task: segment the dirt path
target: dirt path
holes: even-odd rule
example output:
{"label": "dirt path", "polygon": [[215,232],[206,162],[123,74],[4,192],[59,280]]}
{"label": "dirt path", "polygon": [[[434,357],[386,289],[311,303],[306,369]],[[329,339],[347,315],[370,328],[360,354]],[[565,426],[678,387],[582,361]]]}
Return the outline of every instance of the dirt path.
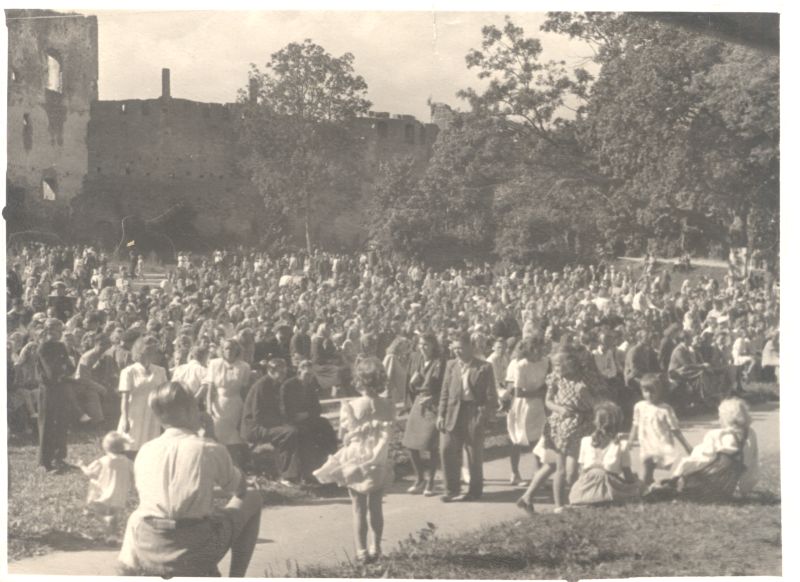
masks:
{"label": "dirt path", "polygon": [[[350,501],[345,497],[321,499],[298,505],[264,508],[259,541],[248,572],[250,577],[281,576],[294,570],[295,564],[334,563],[353,555],[352,545]],[[389,551],[400,541],[417,532],[431,522],[437,526],[437,535],[446,536],[511,519],[523,519],[524,515],[514,507],[513,502],[523,490],[508,486],[509,467],[507,458],[485,463],[486,493],[479,502],[445,505],[438,499],[407,495],[403,492],[411,484],[408,480],[395,483],[386,498],[384,509],[386,524],[383,547]],[[16,574],[113,575],[117,551],[85,551],[81,552],[56,552],[43,556],[9,563],[9,573]],[[779,450],[778,408],[776,404],[766,404],[754,407],[753,416],[762,456],[776,454]],[[685,423],[685,433],[690,443],[697,444],[706,430],[714,425],[712,416],[706,416]],[[544,512],[550,509],[550,493],[543,491],[538,497],[537,509]],[[530,473],[530,456],[524,456],[522,462],[523,474]],[[221,565],[222,572],[227,573],[227,558]]]}

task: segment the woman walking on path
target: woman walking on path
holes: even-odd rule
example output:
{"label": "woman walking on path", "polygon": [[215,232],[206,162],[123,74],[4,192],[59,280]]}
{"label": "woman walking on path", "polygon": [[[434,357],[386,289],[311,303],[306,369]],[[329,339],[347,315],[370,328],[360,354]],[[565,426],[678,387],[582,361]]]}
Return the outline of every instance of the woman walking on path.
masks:
{"label": "woman walking on path", "polygon": [[[537,443],[543,432],[546,418],[545,404],[546,378],[550,370],[550,360],[545,351],[542,341],[535,336],[521,340],[515,357],[509,365],[505,377],[508,396],[511,402],[507,418],[507,431],[512,444],[510,460],[511,464],[510,485],[517,485],[523,482],[518,468],[522,451],[529,450]],[[538,459],[534,456],[534,474],[539,470]]]}

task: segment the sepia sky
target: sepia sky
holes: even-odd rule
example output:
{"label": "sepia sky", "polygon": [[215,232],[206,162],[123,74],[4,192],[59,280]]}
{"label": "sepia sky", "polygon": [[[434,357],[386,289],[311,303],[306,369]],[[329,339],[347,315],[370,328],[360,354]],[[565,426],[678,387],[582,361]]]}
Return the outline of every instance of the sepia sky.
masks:
{"label": "sepia sky", "polygon": [[[429,120],[427,97],[466,109],[465,104],[454,96],[457,90],[469,86],[478,86],[476,71],[466,69],[464,58],[469,49],[480,47],[481,26],[491,23],[502,25],[504,13],[472,12],[221,12],[93,11],[77,10],[82,13],[98,15],[100,64],[99,93],[102,100],[157,97],[161,93],[161,67],[171,68],[172,97],[213,102],[235,101],[237,90],[246,84],[248,67],[252,61],[263,67],[270,55],[290,42],[310,38],[336,56],[348,51],[354,54],[356,71],[367,80],[373,110],[412,114],[422,120]],[[545,59],[566,60],[569,65],[583,64],[591,52],[587,46],[558,35],[541,33],[538,29],[545,17],[544,13],[511,13],[513,21],[543,41]]]}

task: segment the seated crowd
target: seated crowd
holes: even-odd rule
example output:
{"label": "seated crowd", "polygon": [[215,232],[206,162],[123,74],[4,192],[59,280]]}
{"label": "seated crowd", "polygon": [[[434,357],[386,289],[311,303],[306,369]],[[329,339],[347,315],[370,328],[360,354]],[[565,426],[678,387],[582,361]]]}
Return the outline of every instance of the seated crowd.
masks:
{"label": "seated crowd", "polygon": [[[607,264],[566,267],[558,272],[530,267],[494,269],[484,264],[438,272],[412,261],[390,261],[373,252],[351,255],[293,253],[278,257],[247,250],[219,251],[208,257],[180,254],[177,266],[155,286],[133,280],[131,270],[92,248],[26,244],[7,249],[9,427],[12,432],[36,434],[40,443],[39,462],[46,471],[66,471],[68,426],[115,430],[124,436],[127,457],[167,455],[149,444],[195,422],[200,435],[225,447],[240,477],[228,479],[230,492],[241,486],[241,472],[260,471],[271,457],[280,479],[287,485],[326,480],[350,487],[352,483],[327,465],[338,447],[336,432],[322,414],[321,398],[360,392],[369,411],[378,397],[409,412],[402,443],[409,451],[417,479],[408,492],[436,495],[436,471],[443,462],[446,501],[467,501],[481,497],[483,433],[488,418],[503,410],[512,446],[510,484],[521,484],[520,453],[535,451],[533,477],[518,504],[532,513],[532,494],[552,474],[557,509],[566,505],[565,485],[572,503],[618,500],[634,494],[627,448],[617,434],[627,430],[643,451],[645,485],[653,484],[653,469],[677,466],[676,481],[651,488],[660,491],[691,488],[684,475],[694,474],[710,450],[731,449],[733,455],[750,454],[747,411],[730,399],[748,380],[779,380],[779,283],[773,280],[699,277],[674,289],[670,272],[650,265],[640,277]],[[691,410],[720,406],[721,434],[704,443],[707,449],[679,462],[675,441],[689,452],[676,418]],[[158,398],[184,398],[178,387],[192,397],[195,418],[165,410]],[[368,398],[358,385],[358,370],[368,361],[382,364],[380,382],[372,369]],[[360,409],[341,406],[340,438],[351,428]],[[354,494],[354,503],[366,511],[374,502]],[[469,475],[461,474],[465,450]]]}

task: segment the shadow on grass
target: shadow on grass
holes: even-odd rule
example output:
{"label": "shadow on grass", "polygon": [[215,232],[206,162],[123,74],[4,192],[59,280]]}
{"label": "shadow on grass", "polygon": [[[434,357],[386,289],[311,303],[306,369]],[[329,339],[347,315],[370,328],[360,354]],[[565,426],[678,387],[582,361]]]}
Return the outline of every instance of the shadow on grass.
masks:
{"label": "shadow on grass", "polygon": [[120,547],[118,543],[109,543],[102,539],[96,539],[89,536],[71,532],[66,532],[59,530],[52,530],[40,536],[18,536],[10,537],[10,539],[15,539],[20,543],[26,545],[30,544],[38,546],[42,546],[50,548],[55,551],[77,552],[91,550],[108,550]]}

